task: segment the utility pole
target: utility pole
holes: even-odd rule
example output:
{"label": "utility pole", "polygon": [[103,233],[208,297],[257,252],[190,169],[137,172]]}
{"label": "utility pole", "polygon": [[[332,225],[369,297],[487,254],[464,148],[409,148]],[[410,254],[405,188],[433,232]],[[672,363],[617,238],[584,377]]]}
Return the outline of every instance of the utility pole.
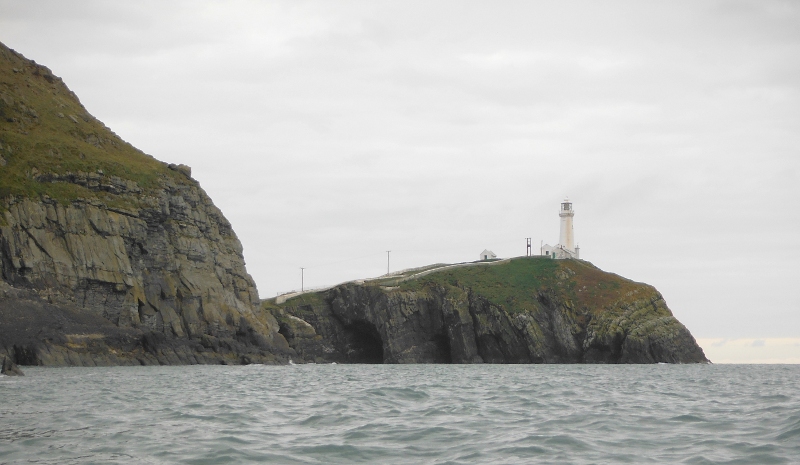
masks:
{"label": "utility pole", "polygon": [[390,271],[390,252],[392,251],[387,251],[387,276],[389,275]]}
{"label": "utility pole", "polygon": [[304,269],[306,268],[301,267],[301,292],[305,291],[304,290]]}
{"label": "utility pole", "polygon": [[531,238],[526,238],[526,256],[531,256]]}

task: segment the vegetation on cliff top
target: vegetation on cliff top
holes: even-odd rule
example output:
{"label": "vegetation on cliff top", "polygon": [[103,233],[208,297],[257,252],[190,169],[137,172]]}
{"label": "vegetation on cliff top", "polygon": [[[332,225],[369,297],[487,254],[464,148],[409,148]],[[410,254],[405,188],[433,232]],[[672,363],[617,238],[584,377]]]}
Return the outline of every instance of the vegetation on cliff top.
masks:
{"label": "vegetation on cliff top", "polygon": [[178,183],[187,183],[186,177],[170,169],[167,165],[133,147],[88,113],[76,96],[64,83],[47,68],[27,59],[0,43],[0,200],[12,196],[36,198],[46,195],[63,203],[81,198],[98,200],[109,205],[130,206],[136,200],[129,196],[123,199],[109,192],[65,180],[68,174],[84,178],[88,175],[105,178],[115,177],[135,183],[143,191],[159,187],[158,178],[167,177]]}
{"label": "vegetation on cliff top", "polygon": [[642,284],[621,277],[615,274],[602,271],[588,262],[577,260],[555,260],[540,256],[516,258],[497,262],[458,267],[446,268],[418,278],[398,282],[399,290],[419,290],[434,285],[450,285],[468,289],[509,312],[516,313],[535,308],[539,293],[553,290],[566,297],[576,306],[590,310],[597,310],[605,308],[621,299],[626,294],[641,289]]}

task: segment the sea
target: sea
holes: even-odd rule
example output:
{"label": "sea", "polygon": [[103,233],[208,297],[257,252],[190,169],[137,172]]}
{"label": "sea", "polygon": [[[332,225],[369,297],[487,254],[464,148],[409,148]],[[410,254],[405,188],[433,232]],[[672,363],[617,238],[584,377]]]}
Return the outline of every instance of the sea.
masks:
{"label": "sea", "polygon": [[750,464],[800,464],[800,365],[334,365],[196,366],[68,368],[23,367],[25,377],[0,377],[0,464],[355,464],[614,464],[623,463]]}

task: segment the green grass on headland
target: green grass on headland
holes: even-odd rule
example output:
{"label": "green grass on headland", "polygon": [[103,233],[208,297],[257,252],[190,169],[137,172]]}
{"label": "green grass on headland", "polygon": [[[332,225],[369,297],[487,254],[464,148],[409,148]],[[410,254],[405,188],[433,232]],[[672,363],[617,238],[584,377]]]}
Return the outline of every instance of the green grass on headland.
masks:
{"label": "green grass on headland", "polygon": [[529,311],[536,307],[539,293],[544,291],[553,290],[565,297],[578,308],[584,308],[590,311],[604,308],[620,300],[625,294],[641,288],[642,284],[628,280],[612,273],[604,272],[587,262],[579,260],[555,260],[540,256],[516,258],[493,263],[479,263],[469,266],[446,268],[423,276],[398,283],[399,290],[419,290],[431,286],[454,286],[470,290],[510,313]]}
{"label": "green grass on headland", "polygon": [[419,290],[425,287],[438,285],[459,287],[465,289],[471,289],[473,293],[481,295],[493,304],[504,307],[509,313],[530,310],[535,306],[536,294],[541,288],[551,285],[559,264],[553,259],[538,257],[521,257],[507,261],[488,263],[477,263],[472,265],[448,268],[428,274],[417,279],[408,280],[398,284],[401,290]]}
{"label": "green grass on headland", "polygon": [[145,191],[159,186],[158,178],[166,176],[180,183],[188,181],[184,176],[169,169],[166,164],[140,151],[121,139],[108,128],[89,114],[74,94],[46,68],[23,58],[0,44],[0,200],[9,196],[36,198],[46,195],[63,203],[82,198],[111,202],[132,203],[134,199],[116,199],[106,192],[71,183],[41,181],[51,174],[62,176],[67,173],[80,173],[101,174],[107,178],[113,176],[134,182]]}

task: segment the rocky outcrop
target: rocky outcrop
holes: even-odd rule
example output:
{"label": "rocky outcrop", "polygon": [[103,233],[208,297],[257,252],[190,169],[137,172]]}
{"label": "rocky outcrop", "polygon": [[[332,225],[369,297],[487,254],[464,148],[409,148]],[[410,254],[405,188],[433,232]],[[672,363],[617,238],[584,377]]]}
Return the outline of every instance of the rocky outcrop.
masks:
{"label": "rocky outcrop", "polygon": [[24,376],[24,373],[19,368],[11,359],[7,357],[3,357],[2,362],[0,369],[0,374],[8,376]]}
{"label": "rocky outcrop", "polygon": [[86,111],[75,96],[50,70],[29,60],[0,44],[0,149],[4,166],[0,173],[0,354],[21,365],[183,364],[194,363],[281,363],[293,354],[272,315],[261,310],[255,284],[245,268],[242,247],[231,226],[194,179],[188,165],[163,163],[127,144]]}
{"label": "rocky outcrop", "polygon": [[[492,294],[466,281],[452,280],[453,275],[440,279],[434,273],[410,286],[387,286],[380,283],[348,283],[317,294],[307,294],[280,305],[265,304],[280,321],[280,331],[303,360],[308,362],[381,363],[699,363],[708,361],[688,330],[673,317],[660,294],[650,286],[631,282],[576,261],[562,261],[542,276],[542,285],[536,288],[509,288],[501,294]],[[613,283],[624,282],[616,292],[593,294],[584,281],[594,281],[598,289],[613,288]],[[515,264],[498,266],[517,266],[520,273],[528,273],[524,263],[539,260],[522,258]],[[526,296],[530,299],[523,308],[514,307],[513,302]]]}

